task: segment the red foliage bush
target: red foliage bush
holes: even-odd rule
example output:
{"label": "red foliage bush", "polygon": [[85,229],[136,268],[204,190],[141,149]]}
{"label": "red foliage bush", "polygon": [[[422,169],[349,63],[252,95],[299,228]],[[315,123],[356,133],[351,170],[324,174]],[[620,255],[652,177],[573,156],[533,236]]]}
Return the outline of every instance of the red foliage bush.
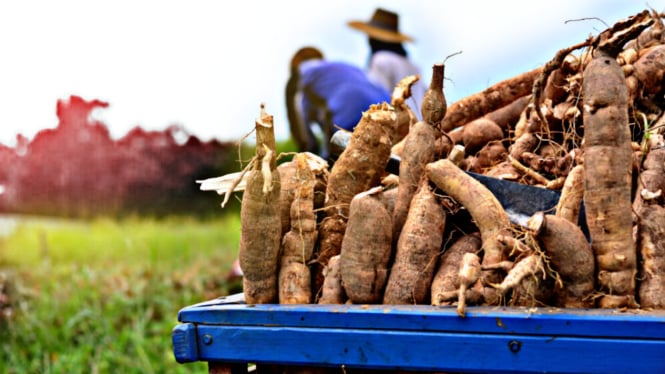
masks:
{"label": "red foliage bush", "polygon": [[0,211],[8,213],[25,213],[83,217],[132,213],[165,214],[182,212],[196,214],[219,210],[218,198],[199,191],[195,180],[221,174],[234,156],[234,144],[215,141],[203,142],[176,126],[169,127],[163,131],[149,131],[136,127],[119,140],[113,140],[105,124],[89,119],[93,109],[108,107],[107,103],[96,100],[88,101],[72,95],[68,101],[59,101],[57,105],[58,128],[42,130],[30,141],[20,136],[15,148],[0,145]]}

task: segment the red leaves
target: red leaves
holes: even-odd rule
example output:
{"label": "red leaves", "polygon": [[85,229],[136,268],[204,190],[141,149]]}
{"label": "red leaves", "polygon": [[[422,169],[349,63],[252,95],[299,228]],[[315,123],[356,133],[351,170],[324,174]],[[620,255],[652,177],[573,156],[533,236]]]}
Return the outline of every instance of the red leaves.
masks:
{"label": "red leaves", "polygon": [[218,173],[225,157],[232,158],[231,145],[215,141],[203,142],[193,136],[182,142],[182,129],[173,125],[162,131],[149,131],[136,127],[119,140],[112,139],[104,123],[90,120],[90,114],[94,109],[108,107],[107,103],[98,100],[88,101],[73,95],[67,100],[60,100],[57,105],[58,128],[42,130],[30,142],[26,139],[15,148],[0,146],[0,184],[5,188],[0,197],[0,211],[21,213],[84,216],[130,212],[169,213],[179,207],[193,214],[198,207],[217,207],[217,203],[199,192],[195,183],[196,179]]}

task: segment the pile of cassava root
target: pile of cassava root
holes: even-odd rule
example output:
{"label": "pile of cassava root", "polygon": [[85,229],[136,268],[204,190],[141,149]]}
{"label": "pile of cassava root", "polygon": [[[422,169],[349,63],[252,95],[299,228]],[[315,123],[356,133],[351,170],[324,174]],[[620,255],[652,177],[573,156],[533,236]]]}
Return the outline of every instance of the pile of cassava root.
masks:
{"label": "pile of cassava root", "polygon": [[[665,178],[665,36],[659,13],[645,10],[578,44],[560,51],[544,66],[499,83],[448,106],[443,92],[444,64],[434,64],[431,83],[421,105],[422,120],[418,121],[405,103],[418,76],[405,77],[394,89],[390,103],[375,104],[364,112],[346,147],[332,166],[314,154],[298,153],[278,164],[272,117],[262,108],[256,123],[256,155],[243,172],[203,181],[200,188],[226,194],[225,203],[234,191],[242,191],[239,261],[244,274],[244,295],[247,303],[286,303],[423,304],[456,306],[461,317],[467,305],[503,305],[532,307],[654,309],[665,308]],[[555,210],[535,213],[525,225],[514,225],[494,195],[464,170],[562,192]],[[401,157],[398,176],[385,171],[391,154]],[[589,240],[578,224],[581,213],[585,215]]]}

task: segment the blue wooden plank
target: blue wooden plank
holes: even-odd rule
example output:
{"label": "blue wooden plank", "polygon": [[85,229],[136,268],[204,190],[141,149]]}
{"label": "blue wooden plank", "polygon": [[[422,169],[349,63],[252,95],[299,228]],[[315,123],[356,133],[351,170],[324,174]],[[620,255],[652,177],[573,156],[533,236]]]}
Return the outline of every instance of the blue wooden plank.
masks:
{"label": "blue wooden plank", "polygon": [[635,373],[665,373],[665,344],[664,340],[622,339],[602,339],[514,335],[451,333],[420,331],[394,331],[363,329],[334,329],[239,326],[218,326],[198,325],[200,361],[273,363],[288,365],[310,365],[354,368],[481,372]]}
{"label": "blue wooden plank", "polygon": [[175,326],[172,332],[172,338],[173,350],[176,361],[180,363],[193,362],[198,361],[199,357],[198,346],[197,339],[198,339],[196,327],[194,324],[188,323],[183,323]]}
{"label": "blue wooden plank", "polygon": [[454,308],[425,306],[349,305],[245,305],[240,295],[209,301],[182,309],[177,318],[186,325],[195,326],[196,338],[187,330],[188,340],[177,347],[174,334],[174,351],[179,348],[180,356],[190,360],[245,363],[250,362],[285,365],[342,366],[357,368],[479,372],[559,372],[566,373],[589,372],[665,372],[665,361],[661,358],[665,352],[665,311],[646,312],[599,309],[586,310],[545,308],[534,309],[491,307],[469,307],[466,318],[459,318]]}
{"label": "blue wooden plank", "polygon": [[660,339],[665,338],[665,311],[644,312],[640,311],[621,312],[616,310],[598,309],[583,310],[571,309],[541,308],[534,309],[506,307],[468,307],[466,318],[460,318],[454,308],[420,305],[408,306],[366,305],[246,305],[238,302],[226,303],[222,299],[218,302],[209,302],[182,309],[179,314],[179,321],[204,324],[221,325],[307,327],[355,329],[371,328],[395,331],[404,330],[477,333],[518,334],[534,334],[538,335],[623,338]]}

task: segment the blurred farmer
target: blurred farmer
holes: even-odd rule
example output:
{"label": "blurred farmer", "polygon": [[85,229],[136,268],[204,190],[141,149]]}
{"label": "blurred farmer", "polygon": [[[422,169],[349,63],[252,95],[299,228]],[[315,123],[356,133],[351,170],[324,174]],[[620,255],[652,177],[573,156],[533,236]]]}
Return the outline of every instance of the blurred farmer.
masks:
{"label": "blurred farmer", "polygon": [[[367,34],[371,51],[367,74],[371,80],[380,84],[391,93],[399,81],[406,76],[420,74],[420,69],[410,60],[402,43],[407,42],[412,42],[413,38],[399,32],[399,16],[395,13],[378,7],[369,22],[359,21],[349,21],[348,26]],[[420,119],[420,107],[425,92],[427,88],[422,77],[412,88],[412,99],[407,102],[413,111]]]}
{"label": "blurred farmer", "polygon": [[[389,92],[382,87],[371,82],[363,70],[347,63],[326,61],[320,50],[313,47],[304,47],[297,51],[290,61],[291,75],[286,87],[286,104],[291,133],[294,140],[300,151],[308,151],[320,155],[326,159],[329,155],[329,142],[332,135],[337,129],[353,130],[361,118],[362,112],[368,110],[370,105],[390,101]],[[319,137],[313,130],[312,125],[318,125],[320,130]]]}

